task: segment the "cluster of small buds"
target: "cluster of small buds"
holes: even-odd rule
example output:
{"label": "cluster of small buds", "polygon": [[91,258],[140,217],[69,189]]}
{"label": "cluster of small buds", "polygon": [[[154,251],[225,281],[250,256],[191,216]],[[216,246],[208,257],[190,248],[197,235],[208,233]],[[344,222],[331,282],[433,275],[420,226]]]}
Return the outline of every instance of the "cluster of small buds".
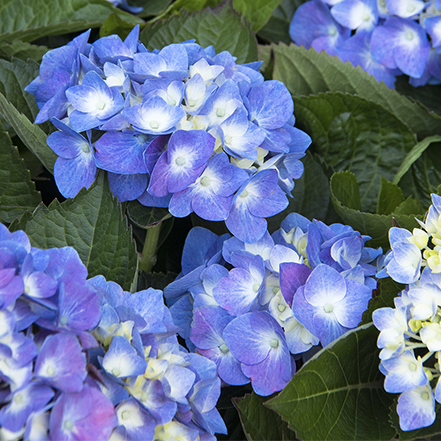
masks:
{"label": "cluster of small buds", "polygon": [[380,332],[377,344],[380,349],[380,370],[385,376],[384,387],[387,392],[401,394],[398,400],[397,410],[400,420],[401,429],[407,431],[429,426],[436,420],[435,401],[441,404],[441,388],[439,380],[441,376],[440,352],[441,348],[441,269],[439,254],[441,242],[441,197],[432,193],[432,202],[424,221],[420,223],[423,229],[414,229],[412,233],[400,228],[391,228],[389,235],[391,249],[385,257],[385,266],[377,277],[388,275],[394,280],[407,286],[394,301],[395,307],[381,308],[374,311],[373,316],[374,324]]}
{"label": "cluster of small buds", "polygon": [[350,227],[339,224],[327,226],[321,221],[310,221],[300,215],[292,213],[282,222],[281,228],[271,236],[268,232],[257,242],[249,244],[227,234],[219,236],[198,226],[191,230],[186,240],[182,257],[182,273],[163,290],[175,323],[179,325],[188,348],[214,361],[220,378],[225,384],[236,385],[251,383],[256,394],[267,396],[284,388],[296,370],[296,359],[307,360],[320,346],[325,346],[359,324],[375,287],[376,262],[383,252],[364,246],[369,236],[362,236]]}
{"label": "cluster of small buds", "polygon": [[226,428],[215,406],[220,394],[220,381],[217,376],[215,363],[197,354],[190,354],[179,346],[170,313],[164,304],[162,292],[151,288],[134,294],[126,293],[116,283],[106,282],[101,275],[87,280],[87,270],[74,249],[69,247],[43,250],[31,247],[26,234],[21,231],[11,233],[0,223],[0,438],[11,441],[22,439],[29,441],[48,439],[60,441],[79,439],[108,440],[136,440],[201,439],[215,441],[214,433],[226,433]]}
{"label": "cluster of small buds", "polygon": [[344,62],[349,61],[355,66],[359,66],[380,81],[384,82],[388,87],[393,88],[397,75],[405,74],[410,77],[410,84],[417,86],[441,83],[441,0],[312,0],[305,3],[298,8],[290,25],[290,36],[294,42],[307,48],[312,47],[319,51],[323,50],[332,55],[336,55]]}
{"label": "cluster of small buds", "polygon": [[107,170],[111,189],[121,202],[136,199],[145,206],[167,207],[174,217],[184,217],[193,212],[204,219],[212,221],[225,221],[229,230],[243,241],[254,242],[264,235],[267,225],[265,218],[277,214],[286,208],[295,182],[303,173],[302,158],[311,142],[309,135],[294,127],[292,96],[282,82],[274,80],[266,81],[258,71],[260,62],[243,65],[236,64],[236,58],[226,51],[216,54],[212,47],[203,48],[193,41],[169,45],[160,50],[148,51],[138,39],[139,29],[137,25],[124,41],[114,34],[88,44],[89,32],[84,33],[65,46],[49,51],[42,59],[39,76],[24,89],[34,95],[40,110],[36,118],[36,124],[49,120],[59,129],[48,137],[47,144],[58,156],[54,169],[55,182],[64,197],[74,197],[82,187],[88,188],[94,180],[98,169]]}

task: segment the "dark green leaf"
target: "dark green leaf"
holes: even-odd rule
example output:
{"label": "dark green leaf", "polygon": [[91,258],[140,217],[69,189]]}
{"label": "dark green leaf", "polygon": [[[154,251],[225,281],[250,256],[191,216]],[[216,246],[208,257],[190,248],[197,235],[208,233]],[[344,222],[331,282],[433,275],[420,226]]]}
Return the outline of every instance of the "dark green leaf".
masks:
{"label": "dark green leaf", "polygon": [[25,214],[18,222],[14,222],[11,227],[14,230],[23,229],[28,235],[32,245],[43,249],[55,247],[71,246],[77,250],[91,277],[101,274],[107,279],[120,284],[125,290],[129,290],[137,272],[137,258],[135,246],[127,220],[121,213],[121,207],[111,193],[105,174],[101,173],[93,185],[87,190],[83,189],[74,199],[69,199],[61,204],[55,199],[47,209],[43,204],[39,205],[33,214]]}
{"label": "dark green leaf", "polygon": [[392,213],[405,199],[401,190],[396,184],[389,182],[381,176],[381,185],[380,192],[378,198],[376,213],[382,215],[387,215]]}
{"label": "dark green leaf", "polygon": [[393,219],[395,219],[401,227],[411,230],[418,225],[414,215],[393,213],[388,215],[382,215],[363,212],[355,208],[350,207],[356,207],[356,199],[358,184],[355,176],[351,173],[346,171],[333,174],[330,182],[331,196],[331,200],[337,213],[345,223],[351,226],[362,234],[372,237],[368,244],[372,247],[382,246],[384,250],[389,249],[388,232],[393,225]]}
{"label": "dark green leaf", "polygon": [[295,434],[289,429],[287,424],[283,422],[279,415],[264,406],[264,402],[270,397],[262,397],[254,393],[241,398],[235,398],[233,402],[239,413],[243,429],[248,441],[287,440],[296,440]]}
{"label": "dark green leaf", "polygon": [[19,58],[26,61],[29,57],[35,61],[40,62],[43,56],[48,50],[47,46],[43,46],[33,45],[19,40],[15,40],[11,42],[3,42],[0,46],[0,56],[7,58],[14,57]]}
{"label": "dark green leaf", "polygon": [[[389,277],[384,279],[379,279],[377,283],[377,288],[373,292],[373,296],[369,303],[368,308],[364,313],[361,324],[366,324],[372,322],[372,315],[373,311],[379,308],[385,307],[389,307],[394,308],[394,298],[404,289],[404,285],[399,284]],[[366,244],[369,245],[369,242]]]}
{"label": "dark green leaf", "polygon": [[389,89],[384,83],[379,83],[359,66],[355,68],[350,62],[344,63],[336,57],[332,57],[324,52],[319,53],[312,49],[307,50],[303,47],[292,44],[288,46],[282,43],[278,45],[272,45],[275,56],[274,79],[283,81],[294,97],[330,91],[354,94],[380,105],[403,121],[421,139],[428,136],[439,134],[441,123],[441,117],[429,112],[423,105],[412,101],[401,95],[393,89]]}
{"label": "dark green leaf", "polygon": [[428,208],[431,203],[431,193],[436,193],[441,180],[441,155],[439,154],[441,146],[441,141],[428,146],[422,155],[417,161],[413,163],[410,169],[400,180],[399,185],[402,189],[405,196],[413,195],[418,198],[424,208]]}
{"label": "dark green leaf", "polygon": [[146,26],[140,36],[141,41],[151,50],[161,48],[172,43],[177,43],[194,38],[198,44],[204,47],[212,44],[217,53],[227,50],[233,55],[237,57],[237,63],[243,63],[257,61],[257,44],[253,33],[249,25],[242,16],[232,9],[231,5],[221,5],[213,10],[209,8],[191,13],[184,13],[180,16],[173,16],[166,20],[159,21],[151,25]]}
{"label": "dark green leaf", "polygon": [[250,22],[254,32],[257,32],[267,23],[271,16],[274,9],[279,6],[282,0],[233,0],[233,5],[235,9],[239,12]]}
{"label": "dark green leaf", "polygon": [[134,24],[123,20],[119,15],[115,14],[111,14],[106,20],[100,29],[100,37],[103,37],[115,34],[119,36],[123,40],[126,38],[133,28]]}
{"label": "dark green leaf", "polygon": [[144,17],[155,16],[160,14],[167,9],[172,0],[131,0],[130,5],[141,7],[143,7],[143,11],[137,15]]}
{"label": "dark green leaf", "polygon": [[35,154],[46,168],[51,172],[52,172],[57,155],[50,149],[46,143],[47,135],[40,127],[30,121],[26,116],[21,113],[0,93],[0,112],[8,123],[11,125],[21,140],[33,154]]}
{"label": "dark green leaf", "polygon": [[270,19],[263,28],[259,30],[258,36],[263,39],[269,42],[279,43],[280,41],[289,45],[291,42],[291,38],[289,34],[289,27],[295,11],[306,0],[283,0],[278,7],[274,10]]}
{"label": "dark green leaf", "polygon": [[277,215],[267,219],[268,225],[268,229],[271,233],[279,229],[281,223],[289,213],[296,212],[304,216],[309,219],[318,219],[323,220],[326,215],[330,201],[330,194],[328,178],[325,175],[321,166],[315,161],[310,153],[308,153],[302,160],[304,167],[304,171],[300,179],[295,180],[295,186],[292,194],[294,198],[289,198],[289,205],[287,209]]}
{"label": "dark green leaf", "polygon": [[132,221],[137,225],[142,228],[147,228],[157,226],[160,222],[172,217],[168,210],[164,208],[148,207],[141,204],[137,201],[132,201],[128,203],[127,210],[129,216]]}
{"label": "dark green leaf", "polygon": [[414,135],[399,119],[381,106],[365,99],[347,94],[329,92],[313,96],[295,98],[295,111],[298,126],[304,129],[312,138],[314,147],[323,157],[325,162],[336,171],[349,170],[355,174],[360,185],[360,198],[362,210],[372,212],[376,210],[377,198],[381,184],[381,176],[391,182],[397,172],[402,160],[416,143]]}
{"label": "dark green leaf", "polygon": [[393,403],[390,407],[390,418],[393,427],[397,430],[399,437],[399,441],[411,441],[418,440],[422,441],[439,440],[441,433],[441,406],[438,402],[435,407],[436,415],[436,420],[431,426],[424,428],[416,430],[408,431],[401,431],[399,424],[399,417],[396,411],[396,407],[398,403],[398,398],[396,394],[394,394],[395,399]]}
{"label": "dark green leaf", "polygon": [[354,174],[350,172],[341,172],[334,175],[331,180],[332,186],[332,191],[333,195],[337,200],[341,201],[344,206],[352,210],[361,210],[361,206],[359,192],[359,187],[358,182]]}
{"label": "dark green leaf", "polygon": [[268,402],[267,406],[279,413],[301,440],[352,440],[356,441],[369,440],[391,440],[395,435],[395,430],[391,428],[388,419],[388,409],[394,397],[384,391],[383,386],[384,377],[378,369],[379,359],[376,344],[378,332],[372,324],[368,324],[347,333],[321,351],[308,361],[285,388],[278,397]]}
{"label": "dark green leaf", "polygon": [[141,19],[114,7],[111,3],[105,0],[32,0],[3,0],[0,10],[0,42],[18,40],[29,42],[45,36],[75,32],[101,26],[110,14],[115,13],[121,16],[124,20],[134,23],[144,23]]}
{"label": "dark green leaf", "polygon": [[441,135],[435,135],[424,139],[420,142],[416,144],[404,159],[400,167],[393,180],[393,183],[398,184],[400,180],[404,175],[410,168],[421,156],[431,143],[441,142]]}
{"label": "dark green leaf", "polygon": [[422,87],[415,87],[409,84],[408,77],[404,75],[398,76],[395,85],[396,89],[399,93],[404,95],[413,100],[418,101],[425,105],[429,110],[441,115],[441,85],[426,85]]}
{"label": "dark green leaf", "polygon": [[175,280],[178,274],[173,272],[167,272],[166,274],[160,273],[146,273],[145,271],[141,271],[138,280],[138,286],[137,290],[144,290],[150,287],[155,289],[164,290],[165,287]]}
{"label": "dark green leaf", "polygon": [[16,218],[20,216],[27,210],[32,211],[41,201],[40,193],[35,190],[35,185],[31,180],[29,171],[27,170],[23,161],[20,157],[17,148],[13,146],[7,133],[0,131],[0,220],[10,223]]}
{"label": "dark green leaf", "polygon": [[14,59],[11,63],[5,60],[0,60],[0,91],[10,103],[30,120],[33,121],[39,111],[38,107],[33,96],[23,90],[25,87],[39,75],[39,66],[35,61],[31,60],[27,62],[18,59]]}

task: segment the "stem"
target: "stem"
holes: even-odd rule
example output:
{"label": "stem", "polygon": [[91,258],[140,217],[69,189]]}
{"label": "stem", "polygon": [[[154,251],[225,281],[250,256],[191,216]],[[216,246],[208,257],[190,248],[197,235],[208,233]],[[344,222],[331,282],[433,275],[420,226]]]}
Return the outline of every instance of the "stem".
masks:
{"label": "stem", "polygon": [[157,259],[157,247],[162,224],[162,222],[160,222],[154,226],[147,229],[146,236],[142,252],[139,257],[139,269],[144,271],[150,273],[152,269],[156,263]]}

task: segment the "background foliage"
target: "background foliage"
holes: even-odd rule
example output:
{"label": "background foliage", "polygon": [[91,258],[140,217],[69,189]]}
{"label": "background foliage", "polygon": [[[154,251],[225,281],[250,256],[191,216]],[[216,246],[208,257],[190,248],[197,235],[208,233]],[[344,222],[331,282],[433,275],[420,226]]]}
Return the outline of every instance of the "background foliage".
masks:
{"label": "background foliage", "polygon": [[[33,245],[43,248],[68,245],[76,247],[91,276],[100,274],[132,291],[150,286],[162,289],[180,270],[180,257],[185,237],[191,226],[203,224],[198,218],[170,219],[166,210],[149,209],[133,203],[123,205],[113,198],[104,175],[100,174],[94,185],[71,200],[66,200],[58,193],[51,174],[56,157],[46,144],[46,138],[51,129],[48,124],[37,126],[33,121],[38,110],[32,97],[22,90],[38,73],[38,64],[46,51],[65,44],[80,32],[93,27],[91,39],[115,33],[124,38],[135,24],[142,24],[141,40],[150,49],[193,38],[203,46],[213,45],[217,53],[227,49],[242,63],[263,59],[262,71],[266,78],[284,81],[294,99],[296,126],[310,134],[314,142],[304,160],[305,172],[296,184],[288,210],[268,220],[271,233],[289,212],[295,211],[311,219],[345,223],[373,238],[367,245],[388,248],[387,231],[393,224],[412,229],[430,204],[430,194],[437,191],[441,181],[441,86],[410,87],[404,78],[399,80],[396,90],[388,89],[359,68],[330,56],[290,44],[288,25],[301,0],[234,0],[221,2],[217,0],[134,0],[129,4],[144,7],[137,17],[122,11],[105,0],[1,0],[0,16],[0,219],[13,230],[25,229]],[[229,429],[229,435],[219,439],[282,440],[345,439],[412,439],[432,437],[441,434],[440,424],[414,434],[399,432],[393,396],[384,392],[382,386],[383,376],[379,373],[375,329],[370,323],[372,310],[389,305],[402,287],[382,280],[375,291],[362,325],[318,353],[301,368],[287,387],[278,396],[262,398],[243,388],[225,388],[220,407]],[[137,252],[141,251],[147,228],[151,228],[164,220],[156,262],[152,272],[138,275]],[[223,231],[223,224],[203,222],[204,226],[218,233]]]}

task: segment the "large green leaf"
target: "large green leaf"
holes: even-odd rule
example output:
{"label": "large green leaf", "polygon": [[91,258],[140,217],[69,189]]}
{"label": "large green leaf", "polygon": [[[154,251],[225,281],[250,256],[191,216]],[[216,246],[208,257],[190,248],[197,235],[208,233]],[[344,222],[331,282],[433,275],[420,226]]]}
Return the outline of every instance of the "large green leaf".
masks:
{"label": "large green leaf", "polygon": [[45,46],[34,45],[20,40],[15,40],[11,42],[3,42],[0,46],[0,57],[8,58],[13,57],[19,58],[23,60],[30,58],[38,62],[40,62],[43,56],[49,49]]}
{"label": "large green leaf", "polygon": [[368,324],[347,333],[314,356],[294,376],[278,397],[266,403],[268,407],[280,414],[301,440],[352,440],[356,441],[369,440],[391,440],[395,435],[395,430],[391,428],[388,419],[388,409],[393,399],[392,395],[385,392],[383,388],[384,377],[378,369],[379,359],[376,344],[378,332],[372,324]]}
{"label": "large green leaf", "polygon": [[430,110],[440,115],[441,115],[441,85],[431,85],[427,84],[423,87],[415,87],[410,84],[407,76],[403,75],[397,77],[396,85],[396,90],[400,93],[407,96],[409,98],[418,101],[422,103]]}
{"label": "large green leaf", "polygon": [[296,97],[295,102],[295,113],[298,125],[302,128],[312,137],[315,149],[322,155],[326,163],[336,171],[349,170],[355,174],[360,185],[361,199],[361,208],[366,211],[375,211],[377,197],[381,184],[381,176],[391,182],[399,169],[401,162],[416,143],[414,135],[398,118],[381,106],[358,96],[334,92],[327,93],[306,97]]}
{"label": "large green leaf", "polygon": [[243,429],[248,441],[286,440],[296,440],[295,435],[282,420],[279,415],[264,406],[263,403],[268,400],[268,397],[262,397],[254,393],[241,398],[237,398],[232,401],[238,410]]}
{"label": "large green leaf", "polygon": [[134,23],[144,23],[141,19],[116,8],[109,2],[104,0],[2,0],[0,11],[0,43],[6,41],[21,40],[27,42],[35,40],[44,36],[75,32],[101,26],[110,14],[116,13],[127,21]]}
{"label": "large green leaf", "polygon": [[148,49],[159,49],[171,43],[177,43],[194,38],[198,44],[204,47],[213,45],[217,53],[227,50],[236,57],[238,63],[257,61],[257,44],[251,28],[244,18],[233,9],[229,3],[213,9],[209,8],[191,13],[184,13],[179,16],[175,15],[168,19],[159,21],[145,27],[140,36],[141,41],[145,44]]}
{"label": "large green leaf", "polygon": [[271,16],[274,9],[279,6],[282,0],[233,0],[233,4],[234,8],[244,16],[251,24],[254,31],[257,32],[267,23]]}
{"label": "large green leaf", "polygon": [[282,42],[288,45],[292,42],[289,32],[289,27],[295,11],[300,5],[307,0],[283,0],[278,7],[274,10],[270,19],[263,28],[259,30],[258,36],[269,42],[277,43]]}
{"label": "large green leaf", "polygon": [[101,173],[93,185],[87,190],[83,189],[74,199],[69,199],[60,204],[56,199],[46,208],[43,204],[39,205],[33,214],[26,214],[18,221],[12,224],[11,229],[15,230],[22,229],[28,234],[32,245],[43,249],[55,247],[71,246],[77,250],[91,277],[101,274],[107,279],[120,284],[125,290],[129,290],[137,272],[137,258],[135,246],[127,220],[122,214],[120,205],[112,195],[105,174]]}
{"label": "large green leaf", "polygon": [[21,113],[0,93],[0,114],[2,114],[5,120],[9,123],[26,146],[41,162],[50,172],[52,172],[57,155],[50,149],[46,143],[47,135],[40,127],[30,121],[26,116]]}
{"label": "large green leaf", "polygon": [[282,43],[278,45],[272,45],[275,58],[273,79],[283,81],[294,97],[330,91],[354,94],[360,97],[374,102],[382,106],[403,121],[413,132],[418,134],[419,139],[440,133],[441,127],[441,117],[429,111],[421,104],[408,99],[393,89],[389,89],[384,83],[379,83],[359,66],[355,68],[350,62],[343,63],[337,56],[332,57],[324,52],[319,53],[313,49],[307,50],[303,47],[292,44],[288,46]]}
{"label": "large green leaf", "polygon": [[423,153],[411,166],[408,172],[400,179],[399,184],[402,189],[405,196],[414,195],[418,197],[423,207],[428,208],[431,203],[431,193],[436,193],[441,181],[441,157],[439,153],[441,146],[441,142],[433,142],[428,146],[424,144],[429,140],[435,139],[430,137],[425,139],[414,148],[414,152],[409,153],[408,157],[411,159],[412,154],[416,152],[417,148],[425,149]]}
{"label": "large green leaf", "polygon": [[26,168],[23,161],[20,157],[17,148],[13,146],[7,132],[0,131],[0,219],[5,222],[11,222],[28,210],[32,211],[41,201],[40,193],[35,190],[35,185],[31,180],[29,171]]}
{"label": "large green leaf", "polygon": [[394,178],[393,183],[398,184],[400,180],[404,175],[410,168],[421,156],[429,146],[433,143],[437,142],[441,142],[441,135],[436,135],[431,137],[427,137],[413,147],[412,149],[404,159],[399,169]]}
{"label": "large green leaf", "polygon": [[35,61],[31,60],[27,62],[18,59],[14,59],[10,62],[0,59],[0,91],[5,97],[15,108],[20,110],[29,120],[33,121],[39,110],[37,105],[33,96],[23,90],[25,87],[39,75],[39,66]]}
{"label": "large green leaf", "polygon": [[[232,2],[234,9],[244,16],[251,25],[253,30],[256,32],[261,29],[270,18],[273,11],[281,2],[281,0],[232,0]],[[222,3],[222,0],[177,0],[158,18],[162,18],[171,14],[180,14],[183,10],[193,12],[208,7],[213,8]]]}
{"label": "large green leaf", "polygon": [[374,247],[380,246],[387,250],[390,247],[388,239],[388,231],[393,225],[394,220],[402,227],[411,230],[419,225],[414,217],[419,213],[409,213],[417,205],[407,200],[403,201],[391,214],[383,215],[364,212],[360,211],[358,184],[356,177],[348,171],[333,174],[330,182],[331,196],[331,200],[337,213],[345,223],[351,226],[356,230],[372,238],[368,243],[369,246]]}

